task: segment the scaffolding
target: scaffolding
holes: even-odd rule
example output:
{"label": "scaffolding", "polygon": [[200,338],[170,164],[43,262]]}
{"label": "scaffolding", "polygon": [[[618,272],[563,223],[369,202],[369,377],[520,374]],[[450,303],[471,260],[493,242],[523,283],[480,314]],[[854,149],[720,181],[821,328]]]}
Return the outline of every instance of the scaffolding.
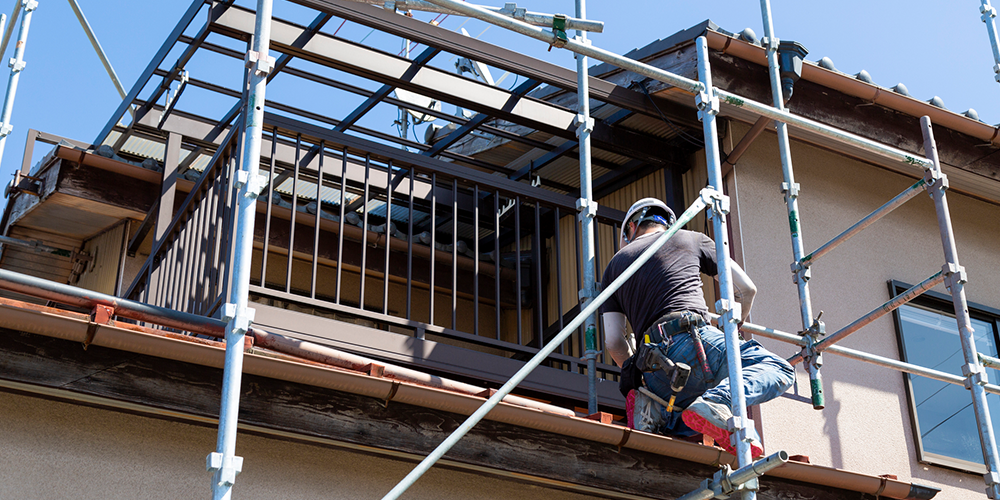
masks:
{"label": "scaffolding", "polygon": [[[408,0],[392,2],[395,7],[456,13],[488,22],[577,53],[578,111],[576,126],[579,139],[581,186],[577,207],[583,231],[583,285],[581,310],[512,377],[384,498],[396,499],[581,326],[586,330],[586,356],[590,390],[588,411],[597,413],[595,382],[597,352],[596,315],[598,308],[684,225],[704,210],[710,211],[719,265],[719,297],[714,318],[725,332],[730,376],[733,386],[731,430],[736,442],[739,469],[722,471],[683,499],[707,498],[740,493],[745,500],[755,500],[756,478],[789,459],[783,450],[756,462],[751,461],[748,432],[752,425],[743,396],[739,342],[740,305],[735,299],[731,278],[728,223],[729,197],[724,194],[716,118],[724,103],[776,121],[783,177],[782,189],[790,223],[794,282],[798,290],[803,333],[791,334],[748,323],[741,325],[744,331],[801,346],[801,352],[788,360],[805,366],[810,376],[813,407],[822,409],[822,354],[826,351],[908,373],[967,387],[971,394],[987,471],[985,478],[989,499],[1000,500],[1000,477],[997,448],[985,393],[1000,394],[1000,386],[987,383],[983,365],[997,367],[999,360],[977,353],[964,290],[967,276],[959,261],[946,195],[948,181],[940,166],[930,118],[921,118],[924,158],[787,112],[778,63],[779,41],[774,35],[769,0],[760,0],[773,102],[768,106],[713,86],[706,38],[697,38],[698,80],[692,80],[595,47],[587,40],[585,29],[600,31],[603,25],[586,19],[585,0],[577,0],[575,17],[530,13],[509,4],[502,9],[482,7],[454,0]],[[589,111],[588,58],[593,58],[693,93],[703,129],[709,185],[663,234],[614,282],[606,284],[599,294],[595,285],[594,224],[597,208],[591,189],[590,133],[595,125]],[[812,311],[809,288],[810,266],[829,252],[923,191],[930,193],[936,210],[945,260],[942,270],[827,337],[824,324]],[[206,461],[213,474],[213,498],[229,498],[243,459],[235,455],[243,338],[253,322],[253,310],[248,307],[253,229],[257,195],[267,182],[258,175],[266,84],[277,63],[268,55],[271,0],[258,0],[254,36],[245,56],[247,70],[240,102],[227,116],[230,120],[241,112],[242,124],[229,132],[243,138],[235,179],[240,215],[236,217],[233,274],[235,278],[222,314],[226,321],[227,348],[218,444]],[[805,129],[921,170],[923,178],[812,253],[805,253],[798,206],[799,188],[794,179],[788,125]],[[838,346],[837,342],[943,282],[951,293],[965,360],[962,377]],[[124,98],[117,112],[99,136],[103,140],[135,100],[143,85],[138,83]],[[987,24],[1000,77],[1000,63],[993,9],[983,0],[983,21]],[[202,5],[195,1],[171,37],[176,38]],[[166,53],[164,49],[139,79],[144,85]],[[24,32],[34,1],[25,1]],[[568,38],[566,29],[579,29],[576,38]],[[155,102],[165,88],[161,87],[149,102]],[[6,110],[0,128],[10,119]],[[113,71],[101,57],[114,81]],[[551,27],[550,32],[535,25]]]}
{"label": "scaffolding", "polygon": [[[948,183],[939,161],[929,116],[920,118],[925,157],[920,157],[793,115],[785,110],[778,64],[779,40],[774,36],[769,0],[760,0],[766,38],[762,41],[766,49],[774,104],[772,108],[712,86],[706,38],[697,38],[699,82],[694,81],[591,46],[583,36],[570,40],[556,23],[550,32],[456,0],[428,0],[436,5],[501,26],[586,57],[591,57],[694,93],[703,125],[710,187],[617,279],[608,285],[541,351],[383,498],[395,500],[510,392],[532,370],[656,252],[671,237],[699,211],[709,209],[713,222],[719,273],[720,300],[716,304],[716,319],[725,331],[729,363],[729,376],[733,384],[732,419],[728,422],[736,443],[740,476],[727,471],[682,498],[709,498],[741,492],[744,500],[756,499],[756,474],[744,474],[748,470],[757,470],[751,461],[746,429],[753,423],[747,419],[741,377],[738,330],[739,308],[732,290],[726,222],[729,200],[722,193],[722,178],[715,116],[720,110],[720,100],[776,121],[783,176],[782,190],[787,208],[794,260],[792,270],[799,294],[803,336],[785,334],[757,326],[746,326],[746,330],[801,345],[803,351],[789,360],[793,364],[805,364],[810,377],[813,407],[823,409],[821,369],[823,350],[831,351],[906,372],[963,384],[971,393],[987,473],[984,477],[989,499],[1000,499],[997,448],[985,394],[1000,389],[987,383],[982,363],[995,361],[976,352],[964,287],[968,277],[959,262],[946,195]],[[809,267],[825,254],[916,195],[922,188],[929,193],[935,205],[945,260],[942,270],[828,337],[819,316],[813,317],[809,288]],[[794,179],[787,125],[799,126],[922,169],[923,179],[815,251],[805,256],[797,201],[799,188]],[[833,344],[943,282],[951,294],[965,360],[962,378],[842,348]],[[1000,58],[992,19],[996,12],[983,0],[983,21],[988,23],[1000,74]],[[761,472],[780,463],[780,457],[772,456],[758,462]],[[580,88],[580,109],[585,110],[585,88]],[[586,18],[578,6],[577,17]]]}

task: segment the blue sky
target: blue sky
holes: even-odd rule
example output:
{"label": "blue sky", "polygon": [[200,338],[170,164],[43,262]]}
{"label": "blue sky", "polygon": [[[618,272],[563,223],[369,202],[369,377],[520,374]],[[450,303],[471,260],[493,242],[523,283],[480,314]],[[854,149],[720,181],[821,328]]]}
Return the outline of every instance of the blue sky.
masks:
{"label": "blue sky", "polygon": [[[829,56],[841,71],[852,74],[867,69],[876,83],[889,88],[902,81],[913,96],[925,100],[939,95],[949,109],[959,112],[974,107],[986,123],[1000,123],[1000,85],[994,79],[991,50],[984,23],[980,22],[977,1],[945,2],[926,0],[903,3],[882,1],[805,2],[790,0],[773,0],[775,32],[779,38],[799,41],[809,49],[809,61]],[[92,141],[121,101],[66,1],[40,0],[31,25],[25,55],[27,66],[21,76],[11,122],[14,127],[0,164],[0,179],[6,185],[14,169],[20,166],[26,132],[31,128],[87,142]],[[762,36],[760,4],[754,1],[648,2],[590,1],[588,17],[606,22],[605,33],[590,35],[594,44],[620,54],[708,19],[735,33],[749,26]],[[185,0],[146,0],[130,2],[79,0],[127,91],[189,5]],[[472,36],[571,68],[575,63],[570,52],[555,50],[547,53],[545,44],[474,20],[451,16],[441,26],[455,30],[463,26]],[[353,103],[327,100],[312,86],[297,92],[295,79],[275,79],[275,92],[291,104],[333,114]],[[242,77],[239,62],[208,55],[189,64],[192,76],[236,88]],[[208,99],[208,92],[186,90],[180,108],[218,118],[233,103],[226,98]],[[575,3],[565,0],[535,0],[518,4],[533,11],[573,13]],[[306,24],[316,12],[278,1],[275,16]],[[386,50],[399,51],[400,39],[374,33],[365,42]],[[385,109],[363,121],[364,126],[391,131],[391,117]],[[338,34],[359,41],[371,29],[347,23]],[[169,68],[177,57],[175,50],[161,66]],[[187,33],[192,34],[203,21],[199,16]],[[328,33],[338,27],[339,18],[326,25]],[[417,14],[419,19],[430,20],[435,14]],[[13,40],[3,60],[13,54]],[[7,87],[6,67],[0,86]],[[508,78],[502,85],[511,86],[515,82]],[[436,65],[451,64],[444,57]],[[239,4],[252,5],[256,2],[240,0]],[[312,69],[306,62],[299,67]],[[140,96],[148,95],[150,85]]]}

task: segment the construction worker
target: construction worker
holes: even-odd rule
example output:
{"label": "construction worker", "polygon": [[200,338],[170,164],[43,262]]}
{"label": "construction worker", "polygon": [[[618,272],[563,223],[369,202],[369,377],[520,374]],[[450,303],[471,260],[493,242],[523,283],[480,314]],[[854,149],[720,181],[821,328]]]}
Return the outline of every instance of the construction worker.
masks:
{"label": "construction worker", "polygon": [[[728,421],[732,417],[730,387],[724,334],[705,319],[708,310],[703,294],[700,273],[717,276],[716,244],[704,234],[681,229],[602,305],[606,350],[623,369],[622,388],[654,393],[661,402],[670,400],[670,410],[660,403],[652,405],[658,412],[655,428],[645,430],[678,436],[707,435],[728,451],[735,454]],[[606,286],[614,280],[676,220],[674,213],[660,200],[646,197],[631,206],[622,224],[620,249],[607,266],[602,281]],[[794,370],[785,360],[764,349],[755,339],[740,343],[744,389],[747,406],[763,403],[778,396],[790,387],[794,379]],[[756,288],[741,267],[730,261],[736,300],[741,303],[742,321],[749,315]],[[686,382],[671,388],[671,376],[667,369],[653,369],[636,364],[649,363],[648,359],[660,359],[652,368],[663,368],[665,364],[691,368]],[[763,452],[757,432],[750,425],[751,454],[755,458]],[[626,334],[626,317],[638,335],[638,347]],[[636,394],[633,390],[628,396],[631,404]]]}

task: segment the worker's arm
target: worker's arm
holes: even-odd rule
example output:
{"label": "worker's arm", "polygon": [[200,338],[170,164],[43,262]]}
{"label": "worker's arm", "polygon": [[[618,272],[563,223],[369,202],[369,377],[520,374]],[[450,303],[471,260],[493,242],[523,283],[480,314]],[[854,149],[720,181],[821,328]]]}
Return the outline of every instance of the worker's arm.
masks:
{"label": "worker's arm", "polygon": [[741,305],[741,316],[740,320],[743,321],[748,317],[753,304],[753,300],[757,290],[753,282],[743,269],[734,261],[730,260],[731,266],[731,272],[734,290],[735,298]]}
{"label": "worker's arm", "polygon": [[627,336],[626,327],[626,318],[623,313],[611,312],[602,314],[604,328],[605,340],[605,349],[619,366],[623,366],[624,362],[631,356],[634,349]]}

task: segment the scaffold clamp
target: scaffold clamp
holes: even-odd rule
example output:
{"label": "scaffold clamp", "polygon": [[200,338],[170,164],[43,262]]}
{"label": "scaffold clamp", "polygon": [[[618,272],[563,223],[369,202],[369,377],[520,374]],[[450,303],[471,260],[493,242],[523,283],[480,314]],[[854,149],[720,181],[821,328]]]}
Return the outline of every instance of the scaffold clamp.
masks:
{"label": "scaffold clamp", "polygon": [[724,215],[728,214],[730,211],[730,198],[719,191],[712,188],[704,188],[700,193],[700,197],[705,204],[710,207],[713,213],[718,213]]}
{"label": "scaffold clamp", "polygon": [[213,452],[207,456],[206,463],[206,469],[211,472],[218,474],[218,482],[220,485],[231,486],[235,483],[235,477],[241,472],[243,463],[243,457],[235,456],[232,457],[227,465],[223,453]]}
{"label": "scaffold clamp", "polygon": [[22,4],[24,12],[30,12],[36,9],[38,5],[37,0],[22,0]]}
{"label": "scaffold clamp", "polygon": [[734,301],[730,301],[725,299],[721,299],[716,302],[715,306],[717,314],[720,316],[719,321],[720,328],[724,330],[727,323],[737,324],[742,317],[741,303]]}
{"label": "scaffold clamp", "polygon": [[566,32],[567,16],[563,14],[554,14],[553,19],[552,32],[555,37],[551,46],[558,48],[564,47],[568,41],[568,37]]}
{"label": "scaffold clamp", "polygon": [[965,378],[964,385],[966,389],[971,389],[973,385],[985,386],[988,382],[987,378],[985,375],[985,371],[981,365],[970,363],[968,363],[962,366],[962,373]]}
{"label": "scaffold clamp", "polygon": [[11,125],[7,123],[0,123],[0,138],[5,137],[7,137],[12,131],[12,125]]}
{"label": "scaffold clamp", "polygon": [[804,265],[801,262],[797,261],[790,265],[793,276],[793,283],[799,283],[799,280],[803,280],[804,282],[808,282],[811,277],[811,268],[808,264]]}
{"label": "scaffold clamp", "polygon": [[696,97],[696,106],[698,110],[698,116],[700,121],[703,121],[705,114],[714,116],[717,115],[721,108],[720,101],[716,89],[712,88],[713,89],[700,91]]}
{"label": "scaffold clamp", "polygon": [[791,198],[797,198],[799,194],[800,188],[800,183],[793,183],[781,182],[781,193],[785,194]]}
{"label": "scaffold clamp", "polygon": [[996,17],[996,9],[991,6],[987,4],[988,5],[981,5],[979,10],[982,14],[981,18],[984,23],[988,23],[991,19]]}
{"label": "scaffold clamp", "polygon": [[8,63],[8,64],[12,71],[12,73],[17,73],[23,70],[26,65],[26,61],[15,59],[17,58],[11,58]]}
{"label": "scaffold clamp", "polygon": [[988,498],[992,500],[1000,500],[1000,473],[994,471],[990,471],[983,475],[987,487],[986,490]]}
{"label": "scaffold clamp", "polygon": [[598,210],[598,204],[585,198],[580,198],[576,200],[576,207],[579,212],[580,218],[595,218]]}
{"label": "scaffold clamp", "polygon": [[245,65],[247,68],[251,68],[256,76],[265,76],[271,72],[275,64],[275,58],[257,51],[250,50],[246,52],[245,61]]}
{"label": "scaffold clamp", "polygon": [[250,326],[253,322],[255,315],[255,309],[246,307],[240,308],[235,303],[226,303],[223,308],[223,320],[228,322],[227,329],[237,334],[242,335],[249,331]]}
{"label": "scaffold clamp", "polygon": [[953,263],[946,263],[942,268],[942,273],[945,277],[944,283],[947,289],[951,291],[954,285],[963,285],[968,282],[968,279],[966,271],[964,267]]}
{"label": "scaffold clamp", "polygon": [[932,189],[948,190],[949,186],[947,175],[937,169],[929,168],[924,173],[925,186],[929,193],[932,194]]}
{"label": "scaffold clamp", "polygon": [[574,120],[574,123],[577,127],[575,133],[578,138],[585,133],[589,133],[593,131],[595,123],[595,120],[591,117],[586,117],[586,119],[582,113],[581,114],[577,114]]}
{"label": "scaffold clamp", "polygon": [[526,8],[518,8],[516,2],[505,2],[504,7],[499,10],[498,13],[517,19],[524,20],[526,12]]}

